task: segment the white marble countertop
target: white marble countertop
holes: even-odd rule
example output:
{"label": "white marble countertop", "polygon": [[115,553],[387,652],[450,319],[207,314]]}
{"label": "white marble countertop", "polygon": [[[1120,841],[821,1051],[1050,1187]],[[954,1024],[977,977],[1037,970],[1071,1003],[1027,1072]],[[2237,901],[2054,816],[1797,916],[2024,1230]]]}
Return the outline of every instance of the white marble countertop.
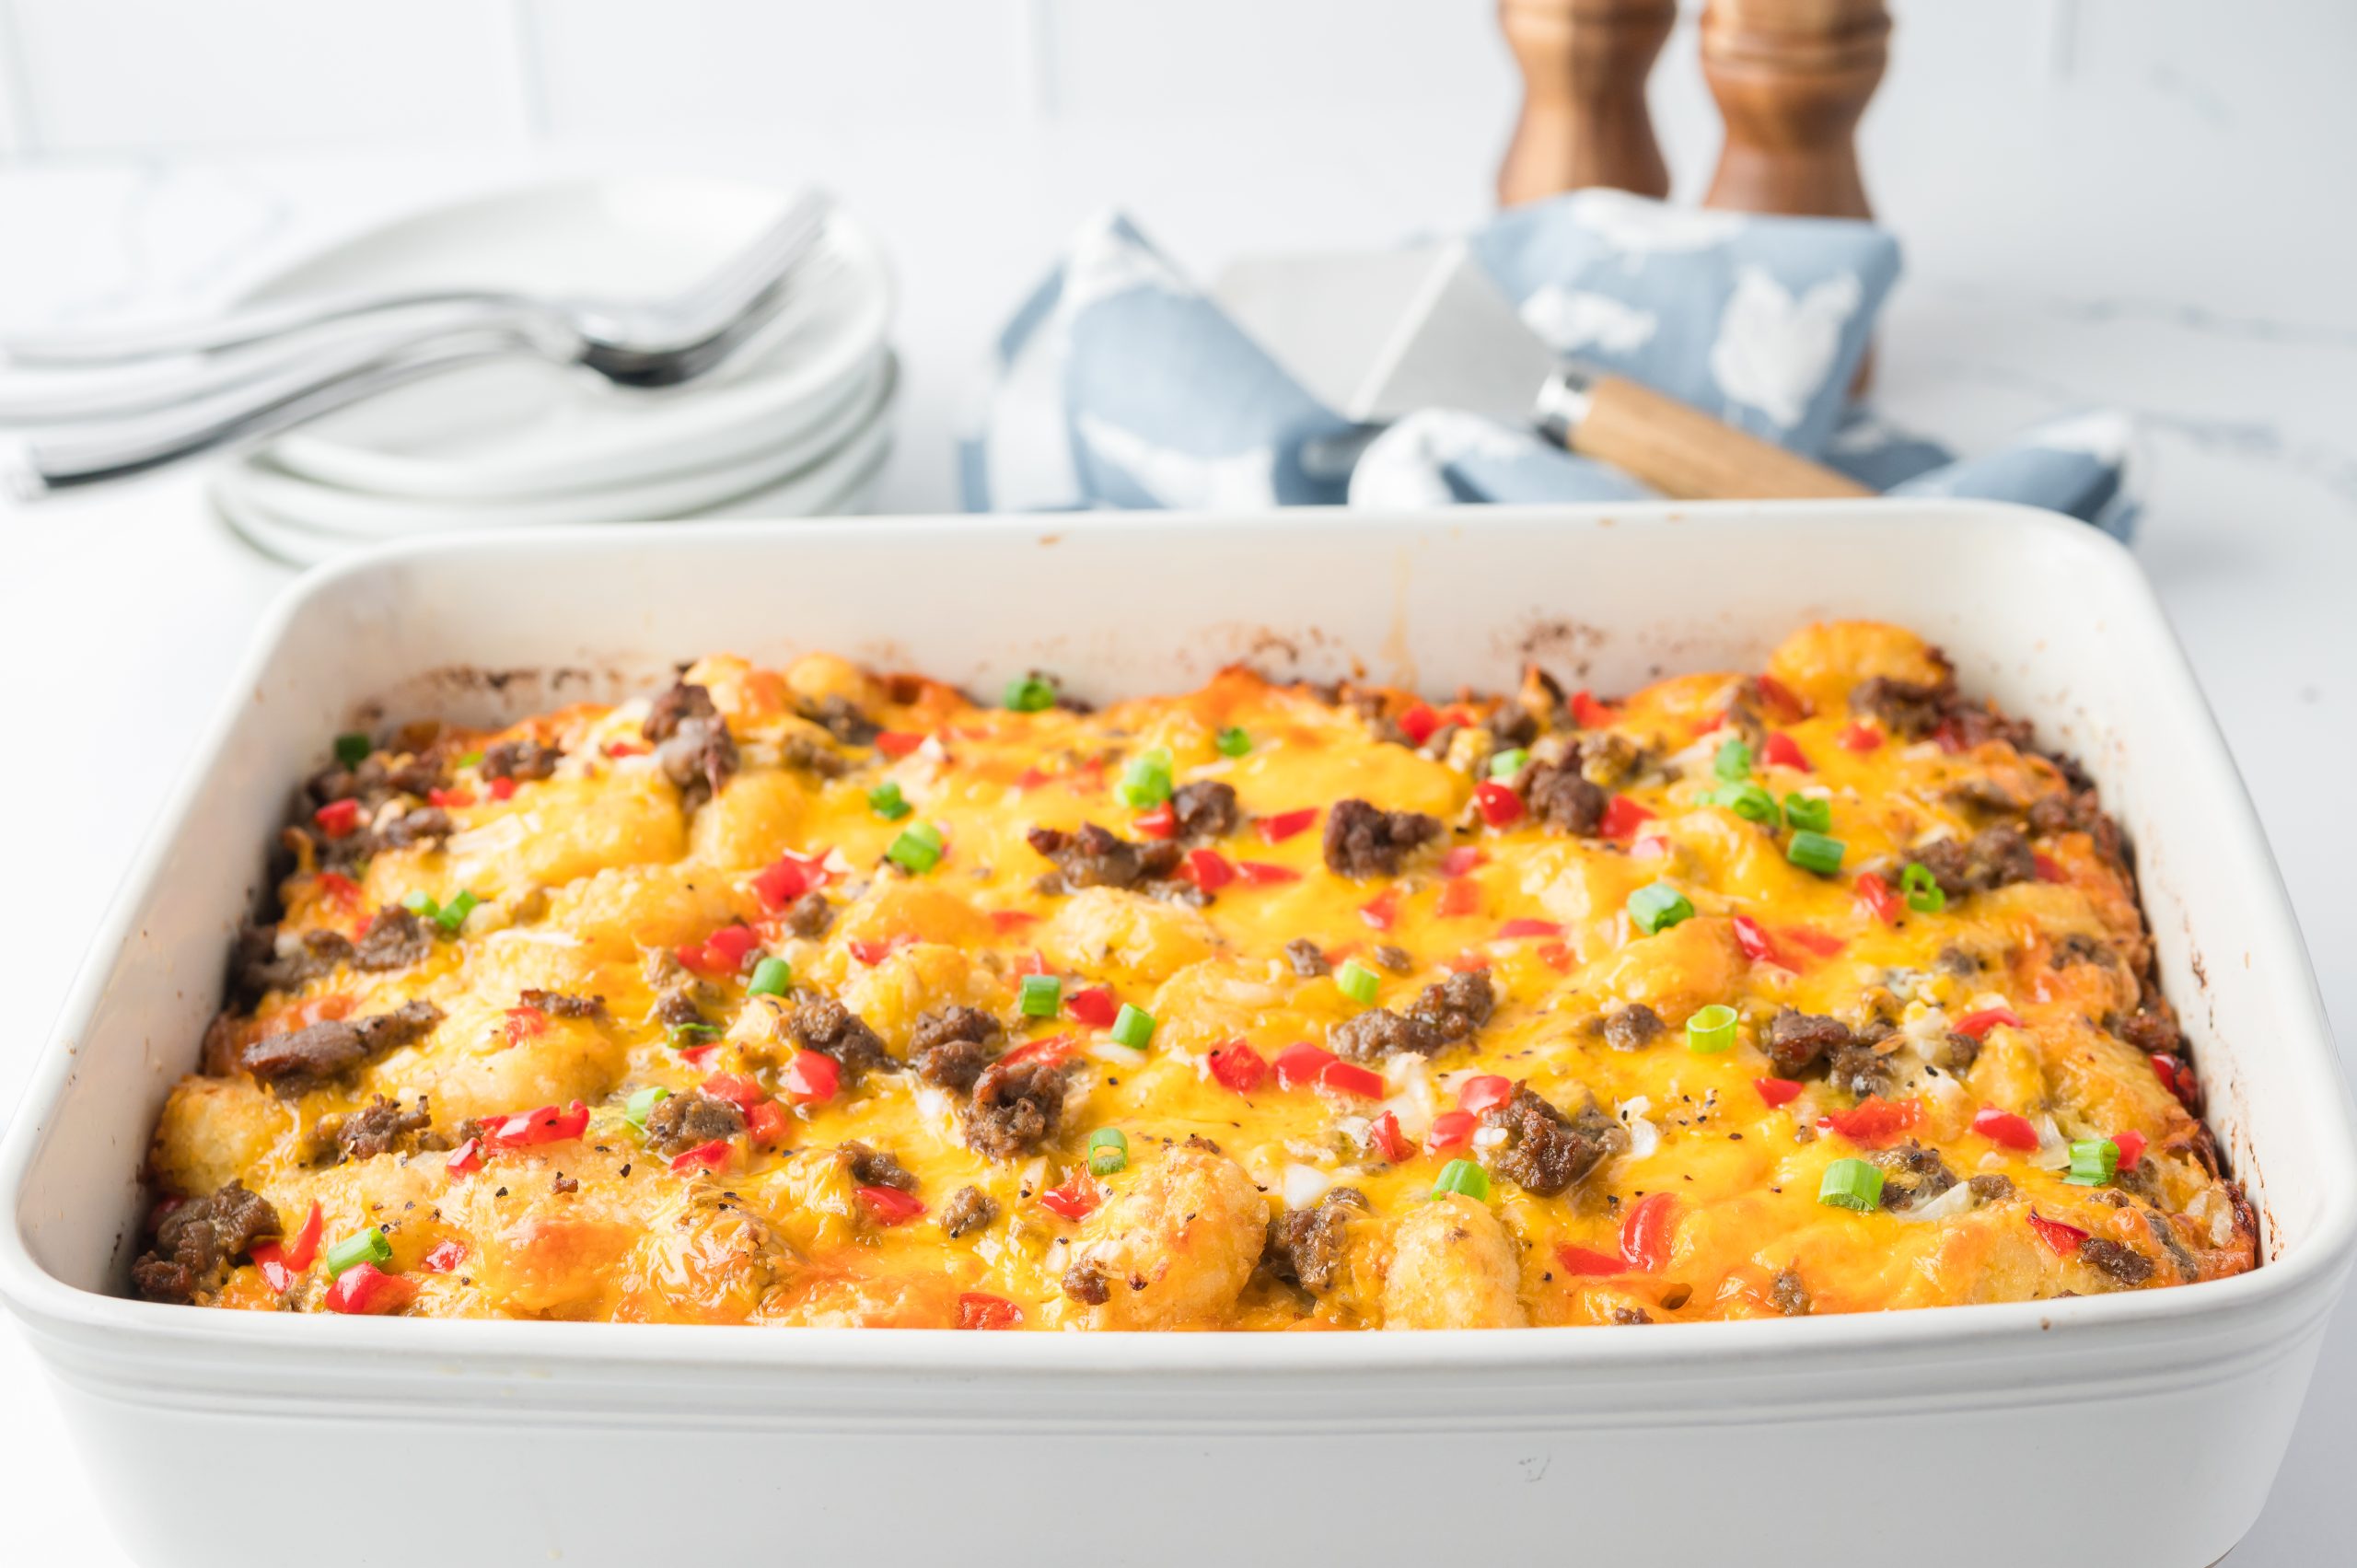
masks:
{"label": "white marble countertop", "polygon": [[[1882,336],[1876,401],[1887,415],[1969,448],[2048,413],[2092,403],[2141,414],[2151,444],[2142,558],[2206,686],[2277,847],[2341,1036],[2357,1034],[2357,846],[2343,805],[2357,721],[2357,319],[2348,284],[2357,215],[2318,210],[2315,181],[2227,145],[2201,199],[2098,134],[2057,151],[2052,123],[1979,127],[1979,157],[1953,168],[1943,126],[1892,125],[1877,184],[1911,261]],[[732,138],[721,144],[130,160],[0,172],[0,329],[188,308],[325,238],[412,203],[560,168],[691,168],[789,181],[816,171],[881,229],[899,263],[908,393],[881,505],[891,512],[947,509],[954,414],[989,335],[1064,233],[1093,207],[1118,199],[1185,261],[1205,268],[1238,250],[1370,243],[1480,216],[1498,132],[1494,116],[1448,128],[1368,122],[1344,139],[1245,113],[1050,138],[1021,127],[957,138],[916,126],[822,149]],[[11,1107],[104,901],[265,602],[287,579],[207,519],[192,478],[174,476],[0,517],[0,664],[27,671],[10,714],[14,765],[0,771],[0,820],[13,824],[12,896],[0,902],[0,993],[17,998],[0,1061],[0,1108]],[[29,1504],[7,1510],[18,1562],[105,1563],[93,1500],[18,1340],[0,1330],[0,1493]],[[2343,1554],[2338,1456],[2357,1441],[2357,1314],[2342,1313],[2270,1509],[2234,1559],[2237,1564],[2306,1564]]]}

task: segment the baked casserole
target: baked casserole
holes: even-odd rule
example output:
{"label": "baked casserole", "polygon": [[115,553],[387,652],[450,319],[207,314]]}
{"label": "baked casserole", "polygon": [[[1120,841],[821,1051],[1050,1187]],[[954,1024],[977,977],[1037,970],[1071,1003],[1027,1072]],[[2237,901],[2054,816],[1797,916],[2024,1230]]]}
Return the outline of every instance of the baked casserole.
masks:
{"label": "baked casserole", "polygon": [[493,734],[433,724],[340,738],[284,830],[277,921],[244,933],[198,1071],[171,1090],[149,1156],[159,1197],[134,1283],[151,1299],[261,1309],[635,1321],[991,1329],[1344,1329],[1641,1324],[2026,1299],[2189,1283],[2253,1268],[2257,1227],[2198,1116],[2199,1086],[2155,974],[2125,846],[2084,775],[2002,714],[1964,698],[1939,653],[1900,628],[1852,621],[1801,630],[1756,675],[1684,674],[1610,702],[1528,670],[1515,693],[1433,703],[1385,687],[1279,684],[1236,668],[1192,692],[1088,710],[1035,674],[985,707],[945,684],[811,656],[779,672],[709,656],[654,699],[560,709]]}

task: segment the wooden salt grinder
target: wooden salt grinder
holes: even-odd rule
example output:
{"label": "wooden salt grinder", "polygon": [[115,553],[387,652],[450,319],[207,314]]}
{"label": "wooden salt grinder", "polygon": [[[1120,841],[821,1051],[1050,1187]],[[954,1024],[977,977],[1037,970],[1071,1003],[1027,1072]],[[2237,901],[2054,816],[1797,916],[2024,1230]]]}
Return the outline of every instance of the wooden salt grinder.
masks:
{"label": "wooden salt grinder", "polygon": [[1702,70],[1726,125],[1720,160],[1704,202],[1706,206],[1752,212],[1864,218],[1871,215],[1856,157],[1855,133],[1860,118],[1885,72],[1890,20],[1882,0],[1709,0],[1699,23]]}
{"label": "wooden salt grinder", "polygon": [[1499,0],[1500,23],[1525,80],[1522,110],[1496,180],[1500,203],[1509,205],[1588,186],[1608,186],[1658,198],[1668,194],[1669,176],[1652,127],[1645,98],[1646,78],[1676,20],[1676,0]]}

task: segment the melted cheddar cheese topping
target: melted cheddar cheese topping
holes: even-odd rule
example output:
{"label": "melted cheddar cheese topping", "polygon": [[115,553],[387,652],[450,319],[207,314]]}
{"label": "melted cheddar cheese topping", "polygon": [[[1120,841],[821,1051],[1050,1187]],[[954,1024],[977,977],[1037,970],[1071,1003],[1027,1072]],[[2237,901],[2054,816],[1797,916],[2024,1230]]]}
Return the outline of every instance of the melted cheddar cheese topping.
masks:
{"label": "melted cheddar cheese topping", "polygon": [[359,744],[312,784],[292,828],[280,923],[248,935],[200,1071],[172,1089],[150,1156],[164,1200],[134,1280],[152,1297],[251,1308],[675,1322],[1049,1329],[1339,1329],[1649,1323],[2035,1298],[2189,1283],[2253,1268],[2255,1225],[2200,1122],[2119,836],[2071,765],[2037,753],[2025,728],[1960,698],[1937,651],[1896,627],[1839,622],[1800,631],[1759,675],[1686,674],[1607,703],[1530,673],[1516,695],[1433,704],[1391,689],[1283,685],[1232,668],[1188,695],[1021,712],[817,656],[777,672],[711,656],[659,699],[554,711],[493,736],[428,725]]}

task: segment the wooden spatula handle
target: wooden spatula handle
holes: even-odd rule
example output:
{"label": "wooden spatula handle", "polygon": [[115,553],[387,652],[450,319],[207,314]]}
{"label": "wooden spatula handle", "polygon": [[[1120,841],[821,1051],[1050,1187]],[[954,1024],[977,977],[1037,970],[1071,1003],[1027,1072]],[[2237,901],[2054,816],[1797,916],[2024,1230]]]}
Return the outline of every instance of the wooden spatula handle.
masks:
{"label": "wooden spatula handle", "polygon": [[1681,499],[1850,498],[1875,494],[1857,482],[1728,424],[1694,407],[1621,377],[1583,374],[1568,377],[1558,397],[1542,400],[1542,425],[1571,451],[1617,466],[1670,497]]}

